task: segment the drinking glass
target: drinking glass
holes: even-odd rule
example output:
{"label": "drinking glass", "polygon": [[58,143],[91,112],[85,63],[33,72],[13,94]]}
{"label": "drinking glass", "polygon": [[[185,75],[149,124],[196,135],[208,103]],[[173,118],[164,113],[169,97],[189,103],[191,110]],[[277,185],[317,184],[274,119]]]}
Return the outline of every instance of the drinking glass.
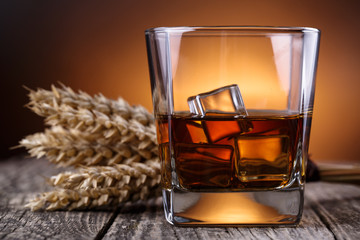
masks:
{"label": "drinking glass", "polygon": [[300,220],[302,214],[304,198],[305,172],[308,154],[309,136],[312,117],[320,31],[314,28],[299,27],[230,27],[162,27],[149,29],[145,31],[148,55],[154,111],[156,120],[161,168],[163,205],[167,221],[172,224],[186,226],[199,226],[256,225],[260,226],[281,225],[296,225]]}

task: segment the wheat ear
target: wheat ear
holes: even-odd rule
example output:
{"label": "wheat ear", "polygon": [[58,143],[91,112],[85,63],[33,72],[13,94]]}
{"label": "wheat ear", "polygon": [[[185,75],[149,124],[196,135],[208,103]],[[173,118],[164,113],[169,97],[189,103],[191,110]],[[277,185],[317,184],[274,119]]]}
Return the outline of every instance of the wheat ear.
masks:
{"label": "wheat ear", "polygon": [[140,163],[134,162],[127,164],[116,164],[112,166],[79,167],[76,172],[64,172],[50,178],[48,183],[57,188],[55,191],[44,193],[40,196],[30,201],[26,206],[30,208],[34,211],[44,208],[47,210],[93,208],[103,206],[109,206],[115,204],[139,200],[145,200],[151,197],[155,197],[160,196],[159,185],[161,179],[160,174],[160,165],[158,159],[153,159]]}
{"label": "wheat ear", "polygon": [[30,101],[27,106],[38,115],[46,117],[45,122],[51,127],[43,133],[39,133],[28,136],[20,141],[20,146],[27,148],[31,156],[39,158],[46,155],[51,162],[66,166],[83,164],[84,165],[105,165],[122,162],[123,158],[132,158],[139,162],[142,159],[151,159],[158,155],[157,148],[156,133],[153,116],[144,108],[140,106],[135,106],[131,107],[126,101],[120,98],[116,101],[108,99],[100,94],[92,97],[83,92],[75,93],[71,88],[63,86],[59,88],[52,86],[52,91],[41,89],[36,91],[29,89],[29,95]]}
{"label": "wheat ear", "polygon": [[110,165],[116,163],[128,162],[131,160],[135,162],[141,162],[152,158],[157,157],[157,146],[153,146],[144,141],[136,147],[125,142],[121,141],[112,141],[108,139],[100,137],[96,135],[80,131],[76,129],[66,129],[60,126],[53,126],[41,133],[36,133],[28,136],[20,141],[20,145],[27,149],[31,156],[39,158],[46,156],[49,161],[60,166],[95,165]]}

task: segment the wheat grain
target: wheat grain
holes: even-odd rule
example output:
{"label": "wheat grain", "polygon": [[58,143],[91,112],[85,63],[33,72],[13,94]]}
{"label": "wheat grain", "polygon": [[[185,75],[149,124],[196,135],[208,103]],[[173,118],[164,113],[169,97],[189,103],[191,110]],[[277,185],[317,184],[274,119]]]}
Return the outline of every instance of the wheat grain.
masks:
{"label": "wheat grain", "polygon": [[48,192],[46,192],[28,202],[25,206],[33,211],[38,211],[44,209],[48,211],[61,210],[74,210],[89,209],[109,207],[115,207],[122,203],[130,202],[133,203],[139,200],[146,200],[152,198],[161,196],[161,190],[158,185],[150,189],[146,186],[142,187],[136,192],[124,189],[109,188],[91,189],[86,190],[58,189]]}
{"label": "wheat grain", "polygon": [[159,196],[160,192],[160,165],[158,159],[152,159],[142,163],[138,163],[134,162],[130,164],[116,164],[112,166],[106,166],[80,167],[74,172],[64,172],[50,178],[48,183],[57,188],[53,191],[45,193],[31,201],[25,206],[35,211],[45,208],[47,210],[69,209],[68,210],[87,208],[94,208],[102,206],[108,206],[129,201],[145,200],[151,197]]}
{"label": "wheat grain", "polygon": [[160,165],[158,159],[153,159],[143,162],[145,163],[134,162],[127,164],[115,164],[111,166],[94,166],[90,167],[82,166],[78,168],[76,172],[64,172],[50,178],[49,182],[52,186],[75,190],[77,189],[100,188],[115,187],[119,189],[126,185],[130,186],[134,188],[138,188],[146,182],[149,187],[152,187],[160,182]]}
{"label": "wheat grain", "polygon": [[46,156],[49,161],[61,166],[76,166],[75,172],[64,172],[52,177],[47,181],[56,189],[45,193],[29,202],[26,206],[35,211],[41,209],[52,210],[63,209],[67,210],[107,206],[111,206],[130,201],[143,200],[153,196],[159,196],[160,190],[160,166],[158,156],[156,133],[153,116],[142,106],[130,106],[124,99],[110,100],[99,94],[93,97],[81,91],[77,93],[70,88],[62,85],[62,89],[52,86],[51,92],[40,88],[36,91],[29,89],[30,103],[26,106],[39,115],[45,117],[45,123],[51,126],[43,132],[30,135],[21,140],[19,146],[26,148],[31,156],[38,157]]}
{"label": "wheat grain", "polygon": [[[99,94],[92,97],[80,90],[78,94],[68,87],[62,86],[62,89],[52,86],[52,91],[41,89],[36,91],[29,89],[29,95],[30,101],[27,106],[36,113],[41,116],[46,117],[46,123],[50,125],[62,125],[71,128],[77,127],[83,130],[95,130],[101,126],[107,129],[114,127],[118,127],[121,133],[122,130],[124,134],[130,126],[140,123],[145,131],[144,134],[156,143],[155,135],[154,120],[153,115],[148,112],[143,106],[130,106],[124,99],[120,98],[117,100],[106,99],[103,95]],[[132,119],[132,123],[126,123]]]}
{"label": "wheat grain", "polygon": [[117,163],[121,163],[125,158],[128,162],[130,158],[134,161],[142,161],[153,158],[157,156],[157,146],[154,146],[145,141],[137,143],[139,147],[120,141],[113,141],[100,137],[96,134],[82,132],[76,129],[66,129],[60,126],[52,126],[51,128],[47,129],[42,133],[37,133],[28,136],[20,141],[20,145],[27,149],[31,156],[39,158],[46,156],[49,161],[61,166],[80,165],[107,165]]}
{"label": "wheat grain", "polygon": [[[146,109],[141,106],[135,106],[131,107],[126,101],[120,98],[116,101],[108,99],[100,94],[92,97],[83,92],[76,93],[70,88],[63,86],[59,88],[52,86],[52,92],[40,88],[36,91],[29,89],[29,95],[30,101],[27,106],[33,111],[39,115],[45,117],[45,122],[52,127],[56,126],[60,126],[64,129],[56,133],[52,134],[53,128],[42,135],[36,134],[27,137],[19,143],[31,151],[32,155],[39,157],[45,155],[47,150],[52,155],[56,154],[61,155],[56,162],[66,161],[66,154],[62,152],[56,152],[54,148],[42,147],[39,143],[44,143],[46,139],[52,138],[45,135],[54,135],[70,139],[64,140],[60,140],[57,149],[62,148],[68,151],[67,146],[61,146],[61,143],[70,143],[71,139],[82,140],[79,142],[97,142],[91,145],[111,146],[112,149],[117,143],[122,150],[120,152],[124,151],[124,145],[128,146],[130,150],[125,153],[135,152],[144,158],[148,159],[157,155],[157,146],[156,131],[153,117]],[[97,153],[94,157],[93,161],[89,165],[93,164],[104,163],[103,158],[103,151],[98,152],[96,147],[94,152]],[[118,163],[121,159],[121,155],[126,153],[119,154],[107,163]],[[85,155],[78,153],[75,164],[81,163]],[[67,165],[72,161],[67,161]]]}

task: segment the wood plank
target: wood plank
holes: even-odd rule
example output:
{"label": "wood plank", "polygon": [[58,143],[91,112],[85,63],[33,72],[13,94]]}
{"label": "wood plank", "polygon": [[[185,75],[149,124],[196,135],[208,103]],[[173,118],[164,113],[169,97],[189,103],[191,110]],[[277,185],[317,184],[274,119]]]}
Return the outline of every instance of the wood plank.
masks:
{"label": "wood plank", "polygon": [[91,239],[95,237],[103,227],[107,224],[113,213],[112,212],[100,211],[67,212],[63,211],[51,212],[32,212],[28,209],[24,209],[23,205],[30,199],[33,198],[36,192],[41,192],[49,190],[44,181],[44,177],[53,175],[60,171],[43,159],[38,160],[32,159],[13,158],[0,163],[0,239],[45,239],[49,238],[54,239]]}
{"label": "wood plank", "polygon": [[[334,184],[320,183],[307,184],[306,197],[302,221],[298,227],[288,227],[250,228],[246,227],[230,228],[183,227],[174,227],[166,222],[162,209],[161,198],[156,201],[126,207],[119,214],[103,239],[204,239],[342,239],[340,234],[331,233],[337,229],[329,228],[328,224],[323,222],[323,217],[318,215],[319,209],[322,203],[317,199],[307,197],[319,194],[320,198],[331,199],[331,194]],[[342,187],[344,198],[338,200],[344,200],[349,192],[359,191],[359,187],[349,185],[337,184],[335,188]],[[357,205],[346,205],[347,211],[354,211]],[[348,230],[356,234],[358,230],[350,227]],[[348,239],[352,239],[352,235],[347,234]],[[340,217],[336,215],[331,216],[335,218]],[[358,205],[358,199],[355,199]]]}
{"label": "wood plank", "polygon": [[298,227],[288,227],[252,228],[245,227],[231,228],[217,228],[195,227],[176,227],[172,226],[166,222],[162,212],[159,208],[157,211],[153,212],[146,211],[135,214],[131,213],[120,213],[114,223],[109,230],[103,239],[191,239],[334,239],[333,235],[321,221],[312,209],[305,209],[303,219],[301,223]]}
{"label": "wood plank", "polygon": [[360,233],[360,187],[355,185],[327,183],[320,182],[307,184],[303,219],[298,227],[290,227],[248,228],[244,227],[232,228],[180,227],[175,227],[167,223],[163,212],[161,198],[143,203],[129,204],[124,206],[119,210],[113,223],[111,217],[115,215],[111,212],[102,211],[54,212],[32,212],[23,208],[24,203],[34,196],[35,192],[42,192],[49,189],[44,182],[44,176],[51,176],[62,170],[56,168],[45,160],[23,159],[14,158],[0,163],[0,223],[0,239],[91,239],[98,235],[100,231],[110,224],[112,224],[103,239],[243,239],[359,239]]}
{"label": "wood plank", "polygon": [[162,202],[161,198],[159,198],[154,200],[150,200],[146,203],[142,202],[134,204],[128,204],[121,208],[117,217],[107,233],[103,239],[170,239],[178,239],[172,235],[175,233],[171,225],[166,222],[164,218],[164,214],[162,208]]}
{"label": "wood plank", "polygon": [[318,183],[312,183],[307,185],[306,194],[307,205],[315,211],[320,218],[332,233],[336,239],[360,239],[360,186],[348,184],[328,183],[320,182]]}

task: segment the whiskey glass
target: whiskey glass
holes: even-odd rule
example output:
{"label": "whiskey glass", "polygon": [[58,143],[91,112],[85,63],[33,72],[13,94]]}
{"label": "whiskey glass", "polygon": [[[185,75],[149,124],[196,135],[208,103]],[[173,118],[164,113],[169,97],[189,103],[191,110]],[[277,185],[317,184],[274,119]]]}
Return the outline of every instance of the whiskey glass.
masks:
{"label": "whiskey glass", "polygon": [[303,209],[306,165],[307,161],[310,130],[313,110],[314,95],[320,33],[319,29],[303,27],[273,27],[226,26],[222,27],[166,27],[152,28],[145,31],[154,111],[156,120],[161,168],[163,205],[167,221],[172,224],[182,226],[258,226],[295,225],[299,223]]}

